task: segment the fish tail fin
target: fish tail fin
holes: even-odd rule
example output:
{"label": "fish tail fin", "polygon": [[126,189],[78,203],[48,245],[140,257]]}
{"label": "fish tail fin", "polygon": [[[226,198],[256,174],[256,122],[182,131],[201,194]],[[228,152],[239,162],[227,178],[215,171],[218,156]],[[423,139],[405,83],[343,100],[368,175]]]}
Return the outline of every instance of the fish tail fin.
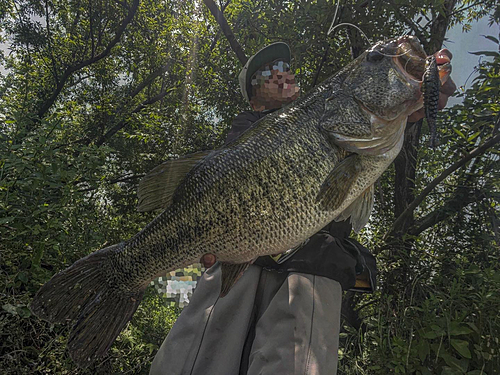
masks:
{"label": "fish tail fin", "polygon": [[71,331],[68,343],[71,358],[81,367],[86,367],[109,350],[114,341],[136,310],[143,296],[145,289],[136,292],[124,293],[122,289],[109,283],[109,256],[121,248],[122,244],[118,244],[97,251],[79,260],[69,267],[54,276],[37,292],[30,306],[33,313],[43,319],[53,323],[66,323],[70,321],[75,321]]}

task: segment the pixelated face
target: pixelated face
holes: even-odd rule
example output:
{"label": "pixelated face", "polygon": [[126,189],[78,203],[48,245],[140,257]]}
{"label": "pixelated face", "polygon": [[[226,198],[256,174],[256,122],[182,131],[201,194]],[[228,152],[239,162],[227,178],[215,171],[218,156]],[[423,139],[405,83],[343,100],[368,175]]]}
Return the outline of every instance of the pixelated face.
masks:
{"label": "pixelated face", "polygon": [[275,61],[262,67],[252,76],[251,84],[252,86],[252,97],[251,102],[256,110],[279,108],[286,104],[290,103],[298,97],[300,89],[296,84],[294,75],[291,71],[288,63],[281,61]]}

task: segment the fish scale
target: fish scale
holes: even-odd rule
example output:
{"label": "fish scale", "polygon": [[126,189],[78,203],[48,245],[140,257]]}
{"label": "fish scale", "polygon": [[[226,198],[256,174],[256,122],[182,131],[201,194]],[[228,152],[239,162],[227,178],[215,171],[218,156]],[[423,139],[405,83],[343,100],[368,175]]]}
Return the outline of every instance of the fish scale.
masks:
{"label": "fish scale", "polygon": [[[220,261],[230,260],[236,263],[248,261],[265,254],[271,249],[275,252],[281,252],[299,243],[301,238],[318,230],[332,219],[332,215],[321,209],[315,199],[319,189],[319,182],[325,178],[336,162],[334,147],[311,136],[310,132],[317,131],[317,124],[313,123],[308,126],[299,125],[296,130],[299,138],[304,137],[303,143],[310,142],[309,147],[295,149],[284,147],[278,127],[261,128],[260,132],[267,133],[268,141],[258,142],[254,145],[243,147],[234,146],[229,151],[216,156],[213,160],[207,161],[207,167],[197,173],[180,189],[180,193],[174,197],[173,207],[179,206],[179,211],[191,212],[189,222],[182,222],[183,226],[192,228],[192,236],[186,236],[178,246],[181,252],[185,247],[187,263],[193,259],[197,259],[205,252],[213,252]],[[220,196],[226,202],[237,202],[232,206],[238,212],[233,221],[213,208],[221,202]],[[206,187],[195,202],[191,200],[184,208],[185,196],[192,196],[193,191],[199,190],[201,185]],[[219,176],[213,166],[226,165],[225,176]],[[166,212],[161,215],[176,221],[178,216]],[[159,272],[174,265],[162,263]],[[197,238],[204,238],[197,246],[193,246],[193,241]],[[241,172],[237,175],[229,172],[234,168]],[[297,163],[306,168],[298,170]],[[276,170],[280,171],[278,179],[276,176]]]}
{"label": "fish scale", "polygon": [[406,36],[375,45],[335,75],[292,104],[261,119],[234,142],[216,151],[196,153],[163,163],[145,176],[139,185],[139,210],[163,209],[161,213],[140,232],[130,239],[90,254],[56,275],[43,286],[32,301],[31,308],[36,315],[51,322],[74,322],[67,345],[72,358],[80,367],[85,367],[106,353],[120,332],[136,310],[150,281],[160,274],[197,262],[204,253],[214,253],[222,267],[221,296],[227,293],[253,259],[263,255],[279,253],[298,245],[333,220],[349,219],[357,232],[367,223],[373,204],[373,185],[399,152],[403,139],[407,116],[422,107],[420,84],[402,71],[398,56],[414,59],[416,64],[422,61],[423,49],[414,37]]}

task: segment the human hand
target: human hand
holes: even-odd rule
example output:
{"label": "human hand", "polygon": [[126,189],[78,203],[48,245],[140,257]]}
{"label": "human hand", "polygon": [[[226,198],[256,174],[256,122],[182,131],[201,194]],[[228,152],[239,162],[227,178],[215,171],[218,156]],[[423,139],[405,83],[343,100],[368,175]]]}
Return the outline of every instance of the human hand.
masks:
{"label": "human hand", "polygon": [[[456,90],[456,86],[452,79],[448,76],[447,80],[441,85],[440,90],[440,94],[438,104],[438,110],[442,109],[446,106],[448,99]],[[443,49],[433,54],[435,55],[437,64],[441,65],[451,61],[452,57],[451,52],[447,49]],[[425,109],[421,107],[421,109],[411,114],[408,118],[408,122],[415,122],[421,119],[425,116]]]}
{"label": "human hand", "polygon": [[200,261],[206,269],[207,269],[214,265],[216,261],[216,257],[214,254],[208,253],[206,254],[205,254],[201,257]]}

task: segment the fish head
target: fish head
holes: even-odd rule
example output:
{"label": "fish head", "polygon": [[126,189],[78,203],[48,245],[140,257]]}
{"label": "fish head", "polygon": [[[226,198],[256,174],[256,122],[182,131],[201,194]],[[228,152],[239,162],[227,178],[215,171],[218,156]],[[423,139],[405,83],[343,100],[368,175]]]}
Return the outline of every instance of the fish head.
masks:
{"label": "fish head", "polygon": [[[418,39],[412,36],[403,36],[387,41],[379,42],[367,50],[341,72],[339,81],[332,81],[332,90],[325,106],[325,114],[322,120],[322,128],[333,141],[347,151],[361,154],[378,155],[388,152],[401,142],[408,116],[423,107],[422,83],[427,56]],[[446,54],[439,54],[438,59],[438,67],[441,80],[447,79],[451,70],[450,59]]]}
{"label": "fish head", "polygon": [[404,36],[387,41],[379,42],[367,50],[355,60],[342,85],[345,91],[349,90],[350,94],[358,104],[368,111],[369,115],[374,115],[384,121],[392,121],[398,118],[407,116],[422,107],[423,103],[421,90],[422,78],[425,68],[426,54],[417,38],[410,36]]}

